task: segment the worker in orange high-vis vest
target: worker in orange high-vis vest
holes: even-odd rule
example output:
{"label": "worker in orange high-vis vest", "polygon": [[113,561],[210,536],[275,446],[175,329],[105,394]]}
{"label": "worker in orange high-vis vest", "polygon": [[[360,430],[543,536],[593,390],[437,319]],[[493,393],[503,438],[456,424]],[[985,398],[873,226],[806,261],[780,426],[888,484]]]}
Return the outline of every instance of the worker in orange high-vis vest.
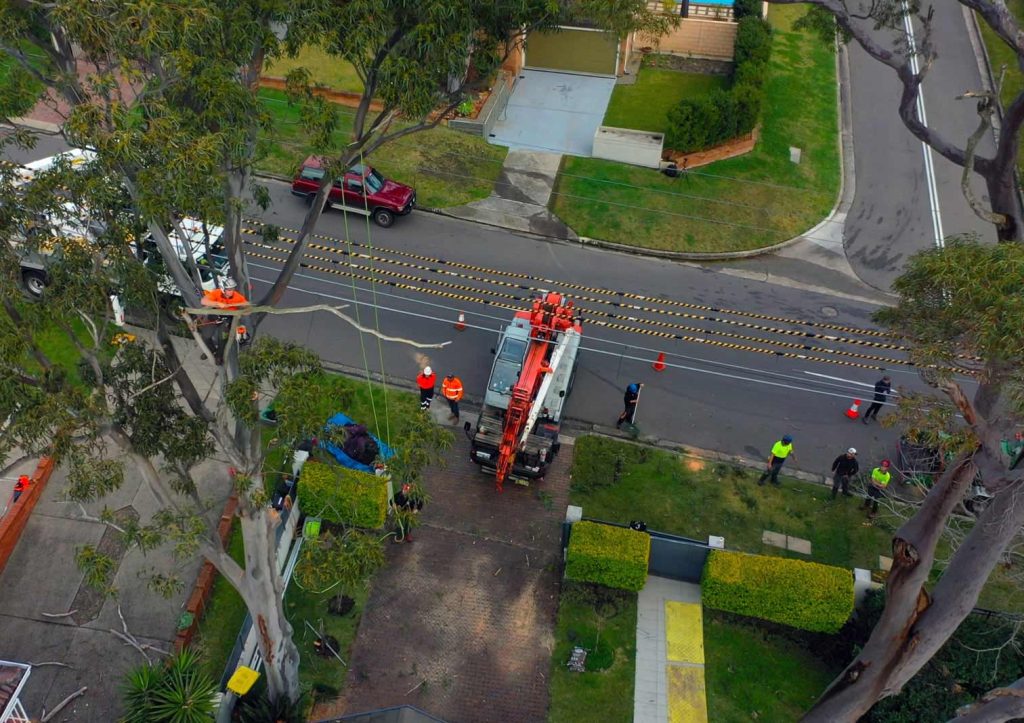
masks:
{"label": "worker in orange high-vis vest", "polygon": [[12,502],[17,502],[21,495],[27,490],[30,485],[30,480],[29,476],[24,474],[19,476],[19,477],[15,484],[12,498]]}
{"label": "worker in orange high-vis vest", "polygon": [[420,406],[421,410],[429,410],[433,396],[436,383],[436,376],[430,366],[426,366],[415,379],[420,392]]}
{"label": "worker in orange high-vis vest", "polygon": [[457,423],[460,417],[459,402],[462,398],[464,394],[463,384],[459,378],[453,374],[449,374],[444,379],[442,385],[442,391],[443,395],[447,400],[450,407],[452,420]]}

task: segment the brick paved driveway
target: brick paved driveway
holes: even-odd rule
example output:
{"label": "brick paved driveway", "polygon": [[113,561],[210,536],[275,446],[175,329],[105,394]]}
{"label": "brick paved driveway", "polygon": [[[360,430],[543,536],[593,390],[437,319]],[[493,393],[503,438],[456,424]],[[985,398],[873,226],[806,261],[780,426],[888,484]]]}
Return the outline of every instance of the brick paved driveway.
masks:
{"label": "brick paved driveway", "polygon": [[431,498],[413,543],[390,546],[388,565],[377,577],[353,647],[345,698],[317,710],[315,718],[406,704],[414,705],[451,723],[545,720],[548,702],[547,681],[558,595],[558,548],[568,489],[568,471],[572,448],[566,446],[544,483],[526,488],[508,484],[503,495],[497,495],[493,483],[468,460],[468,442],[459,435],[447,467],[430,475],[426,485]]}

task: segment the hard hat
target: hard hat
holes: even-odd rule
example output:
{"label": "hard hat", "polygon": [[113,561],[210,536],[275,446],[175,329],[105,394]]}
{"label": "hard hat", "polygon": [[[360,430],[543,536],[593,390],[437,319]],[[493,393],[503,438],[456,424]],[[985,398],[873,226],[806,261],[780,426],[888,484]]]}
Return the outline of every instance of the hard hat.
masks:
{"label": "hard hat", "polygon": [[228,276],[223,283],[223,288],[226,290],[233,290],[237,288],[237,285],[234,279]]}
{"label": "hard hat", "polygon": [[793,441],[793,437],[791,435],[787,434],[782,437],[782,441],[784,444],[788,444],[792,442]]}
{"label": "hard hat", "polygon": [[854,448],[852,447],[847,450],[847,452],[848,454],[855,455],[857,454],[857,450]]}
{"label": "hard hat", "polygon": [[433,372],[430,366],[426,366],[423,370],[423,372],[424,376],[430,376],[434,373]]}
{"label": "hard hat", "polygon": [[890,461],[886,459],[881,462],[881,466],[884,468],[887,468],[891,465]]}

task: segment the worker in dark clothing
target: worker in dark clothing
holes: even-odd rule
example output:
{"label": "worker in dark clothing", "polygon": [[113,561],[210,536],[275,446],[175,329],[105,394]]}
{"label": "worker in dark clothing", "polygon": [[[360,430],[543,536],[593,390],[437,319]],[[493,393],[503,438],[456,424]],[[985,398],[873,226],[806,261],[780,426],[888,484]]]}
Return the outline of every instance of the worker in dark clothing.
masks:
{"label": "worker in dark clothing", "polygon": [[856,457],[857,449],[850,447],[845,454],[839,456],[835,459],[831,468],[833,474],[832,499],[836,498],[840,488],[844,496],[851,496],[849,489],[849,483],[851,479],[859,470],[859,465]]}
{"label": "worker in dark clothing", "polygon": [[874,418],[877,422],[877,415],[883,405],[887,400],[888,396],[891,392],[891,378],[886,375],[875,384],[873,402],[866,411],[862,419],[863,424],[867,424],[869,419]]}
{"label": "worker in dark clothing", "polygon": [[639,397],[643,384],[637,383],[631,383],[626,387],[624,397],[624,410],[619,416],[616,425],[617,429],[624,423],[632,424],[634,419]]}
{"label": "worker in dark clothing", "polygon": [[782,439],[774,443],[768,462],[767,467],[758,480],[758,485],[764,485],[766,480],[770,478],[773,485],[779,486],[778,476],[781,469],[787,458],[790,456],[796,457],[793,447],[793,440],[792,436],[787,434],[782,437]]}
{"label": "worker in dark clothing", "polygon": [[420,392],[420,406],[421,410],[429,410],[434,393],[436,382],[436,376],[430,366],[426,366],[417,377],[416,381]]}

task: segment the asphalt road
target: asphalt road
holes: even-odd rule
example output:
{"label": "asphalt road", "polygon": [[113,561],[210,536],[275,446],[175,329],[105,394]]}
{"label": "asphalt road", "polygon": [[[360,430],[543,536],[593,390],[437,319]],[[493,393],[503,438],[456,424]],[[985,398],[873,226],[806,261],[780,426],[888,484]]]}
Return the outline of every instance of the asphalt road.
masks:
{"label": "asphalt road", "polygon": [[[887,290],[912,254],[935,246],[932,206],[937,206],[944,237],[970,232],[995,241],[994,229],[974,215],[963,196],[960,185],[962,169],[932,152],[937,203],[930,201],[922,144],[908,132],[897,114],[901,87],[894,72],[871,58],[853,41],[849,48],[856,178],[856,192],[847,220],[844,240],[850,264],[865,282]],[[932,35],[938,56],[922,87],[928,123],[961,147],[978,124],[974,102],[955,100],[964,91],[982,89],[981,79],[959,2],[935,2]],[[977,176],[972,185],[977,196],[987,202],[987,195]],[[875,36],[887,47],[892,47],[893,35],[876,31]],[[979,146],[979,153],[990,153],[994,145],[990,136]],[[916,28],[916,37],[921,38],[921,27]]]}
{"label": "asphalt road", "polygon": [[[380,344],[324,311],[306,317],[280,316],[265,320],[264,331],[310,346],[328,360],[411,382],[422,365],[429,362],[440,375],[454,370],[462,379],[470,396],[482,397],[498,330],[537,288],[564,291],[584,309],[584,349],[566,415],[577,422],[611,427],[621,408],[622,389],[633,380],[646,383],[637,416],[642,434],[748,457],[766,457],[772,442],[787,431],[795,436],[799,468],[822,473],[840,451],[851,445],[863,450],[865,461],[891,455],[896,438],[891,432],[851,422],[842,415],[855,396],[862,398],[885,366],[899,385],[916,386],[916,375],[901,363],[902,351],[873,347],[890,343],[876,333],[869,316],[876,306],[736,277],[707,269],[534,239],[421,212],[399,220],[392,229],[368,228],[362,217],[350,217],[347,234],[342,213],[330,212],[320,223],[319,234],[283,303],[287,306],[348,302],[347,312],[386,334],[432,343],[453,342],[442,350],[419,350],[393,343]],[[282,242],[263,245],[254,224],[249,268],[257,284],[271,279],[284,258],[290,229],[297,229],[306,206],[276,183],[271,188],[274,204],[264,220],[281,228]],[[669,368],[657,373],[650,364],[665,351]],[[461,310],[470,328],[460,332],[452,328]]]}
{"label": "asphalt road", "polygon": [[[611,429],[621,408],[622,390],[632,381],[645,383],[636,420],[643,435],[750,458],[766,458],[773,442],[786,432],[795,435],[797,456],[791,467],[823,474],[835,456],[852,444],[867,464],[892,455],[897,435],[876,425],[867,427],[842,416],[853,398],[870,398],[870,387],[886,367],[898,386],[917,387],[916,375],[901,362],[905,356],[876,331],[869,317],[877,306],[736,276],[711,269],[539,240],[423,212],[399,219],[391,230],[371,226],[361,217],[330,212],[320,221],[319,233],[284,299],[284,305],[347,304],[345,312],[385,334],[429,343],[452,342],[443,349],[418,350],[362,334],[327,312],[267,318],[262,331],[309,346],[327,361],[409,382],[427,361],[442,375],[452,370],[462,377],[470,398],[482,396],[498,331],[537,289],[559,290],[576,299],[584,314],[584,341],[575,386],[565,410],[574,427]],[[258,221],[250,225],[250,272],[258,286],[273,278],[287,251],[289,234],[300,225],[306,206],[282,184],[271,182],[272,205],[261,221],[281,227],[281,241],[265,244]],[[58,148],[47,139],[19,160],[44,157]],[[669,367],[658,373],[650,366],[661,351]],[[452,328],[460,311],[466,313],[467,330]]]}

